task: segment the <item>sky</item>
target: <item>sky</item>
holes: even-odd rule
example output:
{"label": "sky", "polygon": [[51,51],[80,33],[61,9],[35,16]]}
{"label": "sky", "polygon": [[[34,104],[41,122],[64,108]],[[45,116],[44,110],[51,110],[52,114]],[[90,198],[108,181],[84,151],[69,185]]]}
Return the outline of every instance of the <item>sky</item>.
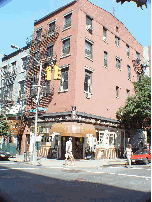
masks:
{"label": "sky", "polygon": [[[5,54],[7,55],[15,51],[15,50],[11,48],[11,44],[15,44],[17,46],[21,48],[26,46],[26,38],[32,34],[34,29],[34,20],[38,20],[51,12],[64,5],[70,2],[70,0],[5,0],[0,0],[0,54]],[[142,10],[136,6],[136,3],[132,2],[125,2],[124,4],[118,3],[114,0],[90,0],[90,2],[96,5],[113,14],[113,8],[114,6],[115,17],[125,25],[125,26],[139,43],[143,46],[147,46],[151,45],[151,9],[150,0],[148,0],[148,9],[144,5]],[[9,3],[3,3],[6,1]]]}

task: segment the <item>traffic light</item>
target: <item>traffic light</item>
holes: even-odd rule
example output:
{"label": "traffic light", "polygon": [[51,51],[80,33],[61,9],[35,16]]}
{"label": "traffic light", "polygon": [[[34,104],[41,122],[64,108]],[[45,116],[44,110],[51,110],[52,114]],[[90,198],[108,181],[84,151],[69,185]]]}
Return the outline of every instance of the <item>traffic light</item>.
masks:
{"label": "traffic light", "polygon": [[60,80],[61,78],[61,68],[60,68],[56,65],[54,65],[54,79],[56,80]]}
{"label": "traffic light", "polygon": [[51,80],[51,68],[52,70],[51,66],[48,66],[46,69],[45,80],[49,80],[47,81]]}

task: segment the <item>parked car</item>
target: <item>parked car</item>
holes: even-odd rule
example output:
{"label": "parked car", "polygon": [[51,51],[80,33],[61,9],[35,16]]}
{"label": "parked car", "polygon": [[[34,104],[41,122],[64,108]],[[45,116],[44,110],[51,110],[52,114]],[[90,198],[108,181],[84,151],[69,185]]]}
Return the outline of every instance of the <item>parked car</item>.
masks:
{"label": "parked car", "polygon": [[4,151],[0,151],[0,159],[3,160],[9,160],[7,159],[11,156],[9,152]]}
{"label": "parked car", "polygon": [[139,150],[134,153],[132,157],[131,155],[131,162],[134,163],[138,163],[136,162],[147,164],[150,162],[151,162],[151,150],[149,149],[141,149],[143,150]]}

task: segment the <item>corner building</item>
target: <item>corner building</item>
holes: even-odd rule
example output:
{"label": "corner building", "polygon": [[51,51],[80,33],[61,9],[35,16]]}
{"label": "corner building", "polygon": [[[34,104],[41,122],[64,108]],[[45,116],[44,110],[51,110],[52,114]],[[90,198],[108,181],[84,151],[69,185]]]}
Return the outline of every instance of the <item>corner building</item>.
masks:
{"label": "corner building", "polygon": [[[86,0],[73,1],[58,9],[39,20],[34,23],[34,35],[41,37],[41,33],[44,29],[53,33],[53,31],[57,25],[59,28],[59,34],[57,40],[52,44],[46,48],[49,54],[55,53],[57,57],[56,65],[61,68],[61,80],[53,80],[54,71],[53,69],[51,80],[48,85],[54,89],[52,97],[47,106],[47,111],[38,115],[38,130],[37,141],[40,146],[38,149],[38,155],[64,159],[65,153],[66,142],[71,135],[73,144],[72,150],[75,158],[85,158],[86,154],[85,151],[88,146],[95,154],[95,158],[101,159],[105,157],[114,158],[120,156],[125,146],[124,140],[125,134],[125,130],[121,129],[115,115],[116,111],[125,103],[127,96],[134,94],[133,87],[133,82],[137,80],[138,76],[133,67],[132,60],[139,59],[142,63],[143,52],[143,48],[136,40],[122,23],[110,13],[100,8]],[[34,115],[29,114],[30,139],[31,139],[30,149],[32,152],[32,142],[34,134],[32,128],[34,125]],[[24,130],[24,136],[28,135],[29,130]]]}

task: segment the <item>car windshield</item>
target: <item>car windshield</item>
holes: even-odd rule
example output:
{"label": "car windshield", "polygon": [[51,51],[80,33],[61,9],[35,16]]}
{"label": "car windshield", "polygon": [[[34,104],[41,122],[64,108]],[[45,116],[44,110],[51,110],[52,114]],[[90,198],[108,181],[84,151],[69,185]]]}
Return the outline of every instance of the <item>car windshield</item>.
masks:
{"label": "car windshield", "polygon": [[134,155],[135,155],[148,154],[148,150],[146,149],[144,150],[140,150],[136,151]]}

